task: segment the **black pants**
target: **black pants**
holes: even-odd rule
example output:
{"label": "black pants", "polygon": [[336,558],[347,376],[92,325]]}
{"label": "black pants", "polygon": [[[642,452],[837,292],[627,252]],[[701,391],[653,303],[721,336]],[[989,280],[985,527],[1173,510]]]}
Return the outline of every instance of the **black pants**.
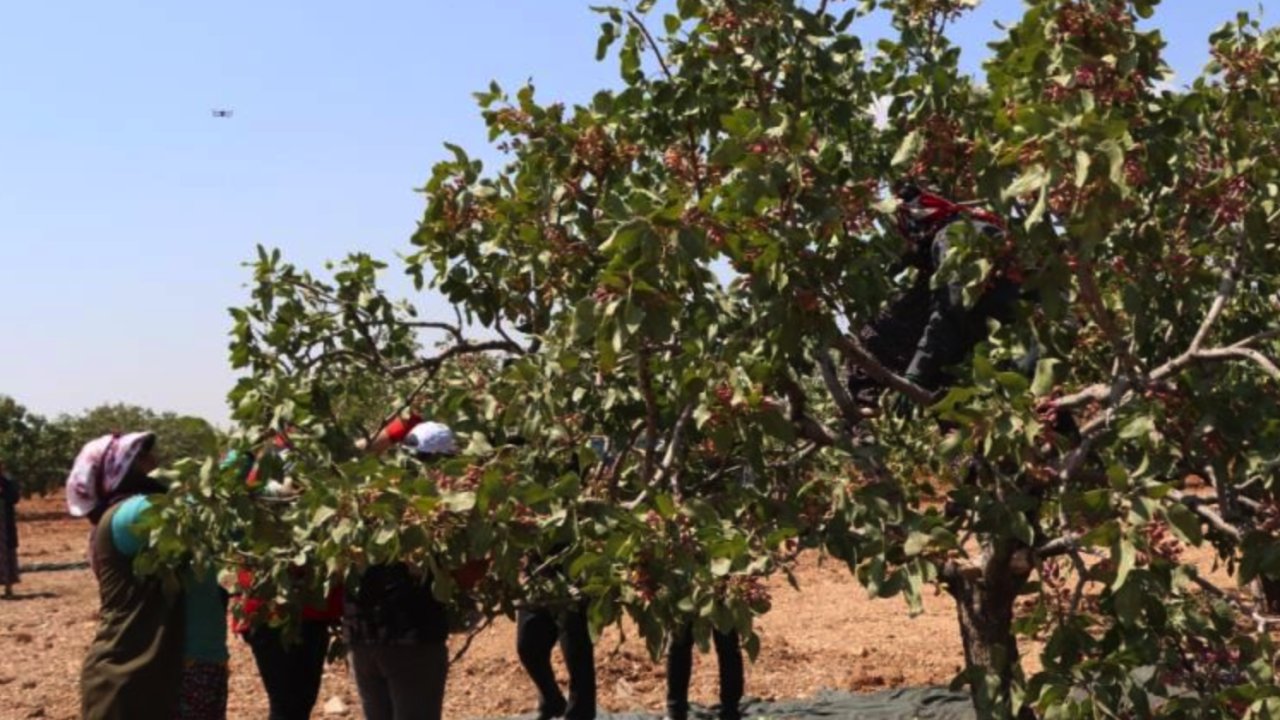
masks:
{"label": "black pants", "polygon": [[[563,717],[567,720],[593,720],[596,716],[596,682],[593,646],[585,614],[580,611],[567,611],[559,613],[543,609],[519,611],[517,618],[517,650],[522,664],[535,685],[539,694],[538,714],[542,717]],[[558,685],[551,662],[551,654],[558,641],[569,673],[569,696],[567,702]]]}
{"label": "black pants", "polygon": [[[723,720],[736,720],[741,717],[739,707],[744,691],[745,673],[739,635],[735,632],[726,634],[715,631],[712,636],[718,664],[720,704],[719,717]],[[690,711],[688,698],[691,679],[693,650],[695,645],[691,628],[687,627],[671,640],[667,661],[667,699],[668,717],[672,720],[686,720]]]}
{"label": "black pants", "polygon": [[446,642],[439,642],[405,645],[357,645],[350,648],[349,661],[357,686],[366,720],[441,720],[449,665],[449,655]]}
{"label": "black pants", "polygon": [[330,638],[328,625],[322,622],[304,621],[301,625],[299,638],[288,644],[280,630],[263,626],[253,629],[245,638],[251,648],[269,700],[269,720],[306,720],[310,717],[319,693]]}

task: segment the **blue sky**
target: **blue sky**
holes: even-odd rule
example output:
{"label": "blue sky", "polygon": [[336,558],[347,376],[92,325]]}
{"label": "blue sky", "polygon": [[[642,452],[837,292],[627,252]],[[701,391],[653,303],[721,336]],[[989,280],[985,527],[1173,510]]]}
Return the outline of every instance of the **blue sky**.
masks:
{"label": "blue sky", "polygon": [[[387,258],[404,249],[423,205],[418,188],[449,140],[478,151],[486,142],[471,94],[495,79],[509,88],[533,77],[541,97],[580,101],[616,81],[613,65],[593,62],[599,20],[587,7],[605,0],[389,0],[372,3],[226,0],[216,3],[64,0],[0,5],[0,316],[0,389],[41,414],[75,411],[103,402],[122,401],[225,420],[224,395],[234,378],[226,362],[227,308],[246,298],[243,267],[257,243],[278,246],[295,262],[312,267],[356,249]],[[1205,37],[1238,10],[1260,7],[1250,0],[1165,0],[1156,21],[1169,42],[1168,59],[1181,81],[1195,76],[1207,58]],[[957,28],[967,67],[977,68],[997,30],[993,23],[1018,17],[1020,0],[987,0]],[[880,21],[869,21],[862,33],[873,37],[885,31]],[[234,118],[214,119],[210,108],[233,108]],[[423,307],[444,309],[428,298]]]}

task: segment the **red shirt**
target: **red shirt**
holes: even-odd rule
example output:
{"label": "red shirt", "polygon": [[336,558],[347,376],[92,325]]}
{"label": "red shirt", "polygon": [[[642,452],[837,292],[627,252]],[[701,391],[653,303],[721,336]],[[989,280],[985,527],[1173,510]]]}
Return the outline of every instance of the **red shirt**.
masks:
{"label": "red shirt", "polygon": [[[264,600],[247,594],[253,585],[253,575],[250,570],[242,568],[238,572],[237,583],[241,591],[233,598],[233,602],[241,611],[233,617],[233,630],[241,635],[251,630],[252,621],[263,612]],[[335,623],[340,622],[343,611],[343,601],[344,593],[341,585],[334,585],[330,590],[323,606],[308,605],[302,609],[302,617],[304,621]]]}

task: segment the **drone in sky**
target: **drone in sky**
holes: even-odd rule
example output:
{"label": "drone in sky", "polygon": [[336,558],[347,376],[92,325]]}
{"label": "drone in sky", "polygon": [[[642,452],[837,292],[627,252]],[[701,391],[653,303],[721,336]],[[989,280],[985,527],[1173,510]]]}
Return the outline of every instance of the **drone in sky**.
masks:
{"label": "drone in sky", "polygon": [[235,112],[229,109],[212,109],[211,112],[212,116],[216,118],[231,118]]}

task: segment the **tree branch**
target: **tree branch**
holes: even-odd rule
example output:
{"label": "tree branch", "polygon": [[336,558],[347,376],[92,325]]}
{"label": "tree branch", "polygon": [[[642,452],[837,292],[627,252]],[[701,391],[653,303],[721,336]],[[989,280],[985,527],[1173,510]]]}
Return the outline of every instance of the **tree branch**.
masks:
{"label": "tree branch", "polygon": [[823,381],[828,391],[844,418],[847,427],[851,427],[861,421],[863,417],[861,411],[840,380],[834,363],[826,350],[819,350],[817,360]]}
{"label": "tree branch", "polygon": [[659,410],[653,383],[651,370],[649,366],[650,354],[647,349],[641,349],[637,354],[638,378],[646,412],[645,421],[646,445],[644,459],[643,474],[644,484],[649,485],[653,482],[656,460],[658,427],[659,423]]}
{"label": "tree branch", "polygon": [[626,445],[618,449],[611,463],[601,472],[607,472],[608,476],[606,487],[606,495],[611,502],[616,501],[621,473],[626,460],[639,437],[642,429],[634,429],[632,433],[628,436]]}
{"label": "tree branch", "polygon": [[1195,352],[1191,358],[1195,360],[1208,361],[1233,359],[1250,361],[1257,365],[1263,372],[1274,380],[1280,381],[1280,367],[1263,353],[1253,348],[1230,346],[1229,347],[1217,348]]}
{"label": "tree branch", "polygon": [[1248,347],[1264,341],[1280,338],[1280,328],[1273,328],[1273,329],[1261,332],[1238,341],[1230,346],[1233,348]]}
{"label": "tree branch", "polygon": [[934,398],[931,392],[894,373],[888,369],[865,348],[857,338],[846,335],[838,335],[835,341],[836,347],[845,355],[847,359],[859,367],[875,380],[885,386],[900,392],[919,405],[927,406],[933,404]]}
{"label": "tree branch", "polygon": [[495,330],[504,340],[512,345],[512,346],[520,348],[521,354],[527,354],[530,352],[520,344],[510,337],[503,326],[501,318],[498,318],[494,323]]}
{"label": "tree branch", "polygon": [[1080,551],[1079,535],[1070,533],[1047,541],[1035,548],[1036,557],[1040,559],[1050,559]]}
{"label": "tree branch", "polygon": [[1168,493],[1169,498],[1186,506],[1207,522],[1209,526],[1238,543],[1243,541],[1243,534],[1240,529],[1228,522],[1217,512],[1210,507],[1210,503],[1204,498],[1186,494],[1180,491],[1173,490]]}
{"label": "tree branch", "polygon": [[[1223,347],[1196,350],[1190,349],[1153,370],[1147,378],[1150,383],[1162,382],[1197,361],[1247,360],[1256,363],[1268,376],[1280,381],[1280,367],[1263,353],[1250,346],[1280,336],[1280,328],[1254,334]],[[1063,396],[1054,402],[1059,409],[1070,409],[1094,402],[1118,404],[1132,387],[1130,381],[1123,377],[1117,379],[1116,384],[1097,383],[1070,395]]]}
{"label": "tree branch", "polygon": [[632,11],[628,11],[627,16],[632,24],[641,32],[652,51],[664,74],[667,78],[669,82],[674,82],[674,77],[670,69],[662,55],[659,47],[652,35],[640,18]]}
{"label": "tree branch", "polygon": [[418,321],[404,323],[404,326],[422,329],[430,329],[439,330],[447,333],[460,343],[465,341],[461,327],[440,322]]}
{"label": "tree branch", "polygon": [[1071,549],[1068,554],[1071,560],[1072,565],[1076,572],[1078,577],[1077,583],[1073,593],[1069,609],[1069,614],[1072,618],[1077,615],[1080,603],[1082,601],[1088,578],[1088,569],[1078,549]]}
{"label": "tree branch", "polygon": [[1232,267],[1225,271],[1219,285],[1218,291],[1210,308],[1191,343],[1189,350],[1192,354],[1199,351],[1235,291],[1236,283],[1235,276],[1237,269],[1234,262]]}
{"label": "tree branch", "polygon": [[396,377],[403,377],[412,373],[436,368],[456,356],[496,351],[517,353],[521,352],[519,346],[512,347],[509,343],[505,341],[489,341],[476,343],[470,342],[463,342],[454,345],[438,355],[407,364],[390,368],[389,372]]}
{"label": "tree branch", "polygon": [[802,388],[791,378],[784,375],[775,382],[789,401],[789,417],[795,427],[798,434],[816,444],[825,447],[835,445],[837,441],[836,436],[829,430],[807,413],[807,399]]}
{"label": "tree branch", "polygon": [[658,474],[658,480],[669,480],[674,496],[679,500],[681,496],[681,490],[679,484],[679,469],[673,470],[673,466],[681,451],[684,432],[696,408],[696,403],[689,403],[681,412],[673,428]]}
{"label": "tree branch", "polygon": [[1079,285],[1081,297],[1085,302],[1086,308],[1107,339],[1113,350],[1136,380],[1142,378],[1146,375],[1141,365],[1126,345],[1122,334],[1110,312],[1106,307],[1098,287],[1091,262],[1080,260],[1077,265],[1075,274]]}

